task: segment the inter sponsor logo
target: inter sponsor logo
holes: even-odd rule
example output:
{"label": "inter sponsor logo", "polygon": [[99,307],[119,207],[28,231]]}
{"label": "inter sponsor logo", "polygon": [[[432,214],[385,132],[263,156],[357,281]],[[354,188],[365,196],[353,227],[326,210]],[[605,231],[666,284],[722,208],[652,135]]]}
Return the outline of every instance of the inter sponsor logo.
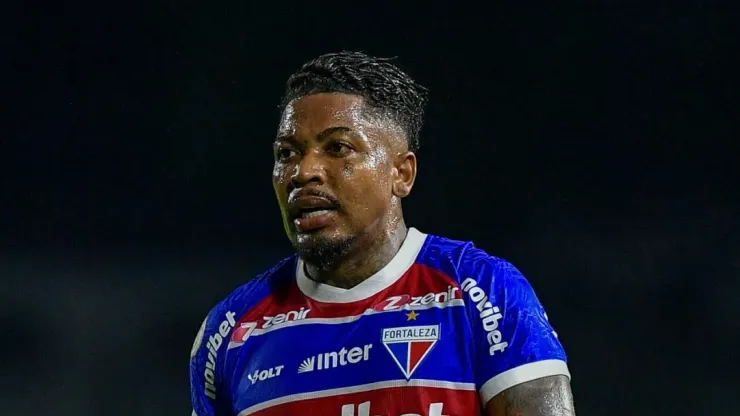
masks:
{"label": "inter sponsor logo", "polygon": [[425,306],[434,303],[444,303],[449,300],[456,299],[456,293],[459,289],[454,286],[448,286],[447,291],[436,293],[431,292],[421,296],[400,295],[388,297],[388,298],[372,306],[372,309],[379,312],[389,311],[401,309],[405,307],[413,308],[416,307]]}
{"label": "inter sponsor logo", "polygon": [[413,326],[382,329],[382,342],[396,363],[407,379],[410,379],[425,357],[427,356],[439,339],[440,335],[440,325],[427,325],[423,326]]}
{"label": "inter sponsor logo", "polygon": [[234,319],[235,313],[228,311],[225,315],[226,319],[219,324],[218,328],[218,332],[210,336],[206,345],[208,351],[206,366],[204,370],[205,388],[205,395],[214,400],[216,399],[216,384],[215,380],[216,368],[216,363],[219,351],[224,341],[229,335],[229,333],[236,323]]}
{"label": "inter sponsor logo", "polygon": [[330,369],[357,363],[369,360],[369,354],[373,344],[367,344],[362,347],[354,347],[350,349],[343,348],[338,351],[321,353],[306,359],[301,363],[298,369],[297,373],[304,373]]}
{"label": "inter sponsor logo", "polygon": [[498,306],[492,305],[485,291],[478,286],[476,281],[472,278],[467,278],[462,282],[461,287],[463,291],[467,293],[469,297],[476,305],[489,346],[489,355],[493,356],[497,352],[503,352],[508,346],[508,342],[502,342],[502,334],[499,328],[500,321],[503,317]]}

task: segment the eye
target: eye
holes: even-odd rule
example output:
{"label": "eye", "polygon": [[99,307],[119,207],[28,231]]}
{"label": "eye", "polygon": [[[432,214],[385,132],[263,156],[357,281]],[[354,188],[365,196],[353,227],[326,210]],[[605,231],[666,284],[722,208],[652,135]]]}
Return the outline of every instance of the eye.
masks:
{"label": "eye", "polygon": [[298,153],[294,150],[290,148],[284,147],[282,147],[275,150],[275,157],[276,161],[283,161],[297,155]]}
{"label": "eye", "polygon": [[354,148],[345,142],[339,141],[335,141],[327,144],[327,151],[335,155],[340,156],[345,156],[354,151]]}

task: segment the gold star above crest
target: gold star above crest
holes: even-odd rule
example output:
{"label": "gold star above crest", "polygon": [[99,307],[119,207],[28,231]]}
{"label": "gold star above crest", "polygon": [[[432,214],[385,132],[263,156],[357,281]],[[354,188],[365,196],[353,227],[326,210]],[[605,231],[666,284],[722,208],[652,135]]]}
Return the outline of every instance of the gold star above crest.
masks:
{"label": "gold star above crest", "polygon": [[407,318],[407,321],[416,320],[419,314],[418,314],[414,311],[412,311],[406,314]]}

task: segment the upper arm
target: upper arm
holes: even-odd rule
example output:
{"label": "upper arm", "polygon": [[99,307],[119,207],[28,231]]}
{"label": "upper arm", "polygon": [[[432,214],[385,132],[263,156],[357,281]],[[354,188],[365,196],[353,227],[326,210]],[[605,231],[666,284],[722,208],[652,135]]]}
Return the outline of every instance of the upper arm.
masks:
{"label": "upper arm", "polygon": [[[563,382],[569,393],[569,374],[565,352],[557,337],[542,306],[529,283],[514,266],[507,262],[489,256],[476,250],[465,272],[467,277],[462,278],[461,288],[472,330],[475,380],[482,402],[489,409],[499,409],[494,404],[502,401],[507,402],[507,396],[521,391],[527,392],[527,397],[541,395],[533,392],[547,392],[552,388],[559,389]],[[529,415],[530,413],[492,413],[488,414],[505,415]],[[550,413],[531,413],[537,415]]]}
{"label": "upper arm", "polygon": [[191,403],[193,408],[192,416],[225,416],[229,414],[227,403],[228,392],[225,388],[221,375],[223,371],[223,364],[229,339],[228,333],[234,325],[233,312],[220,313],[218,307],[213,309],[203,322],[197,334],[191,350],[189,369]]}
{"label": "upper arm", "polygon": [[497,395],[486,404],[486,416],[574,416],[575,412],[569,380],[566,376],[556,375],[533,380],[511,387]]}

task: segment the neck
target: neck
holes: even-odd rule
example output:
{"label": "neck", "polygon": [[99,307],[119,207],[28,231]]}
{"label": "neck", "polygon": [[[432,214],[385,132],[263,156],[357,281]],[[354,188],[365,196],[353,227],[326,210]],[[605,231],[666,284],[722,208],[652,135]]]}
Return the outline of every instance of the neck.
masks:
{"label": "neck", "polygon": [[330,268],[319,268],[312,264],[305,263],[306,273],[312,280],[333,286],[348,289],[354,287],[380,270],[391,261],[399,250],[407,235],[408,229],[402,219],[396,226],[382,233],[358,244],[347,256]]}

